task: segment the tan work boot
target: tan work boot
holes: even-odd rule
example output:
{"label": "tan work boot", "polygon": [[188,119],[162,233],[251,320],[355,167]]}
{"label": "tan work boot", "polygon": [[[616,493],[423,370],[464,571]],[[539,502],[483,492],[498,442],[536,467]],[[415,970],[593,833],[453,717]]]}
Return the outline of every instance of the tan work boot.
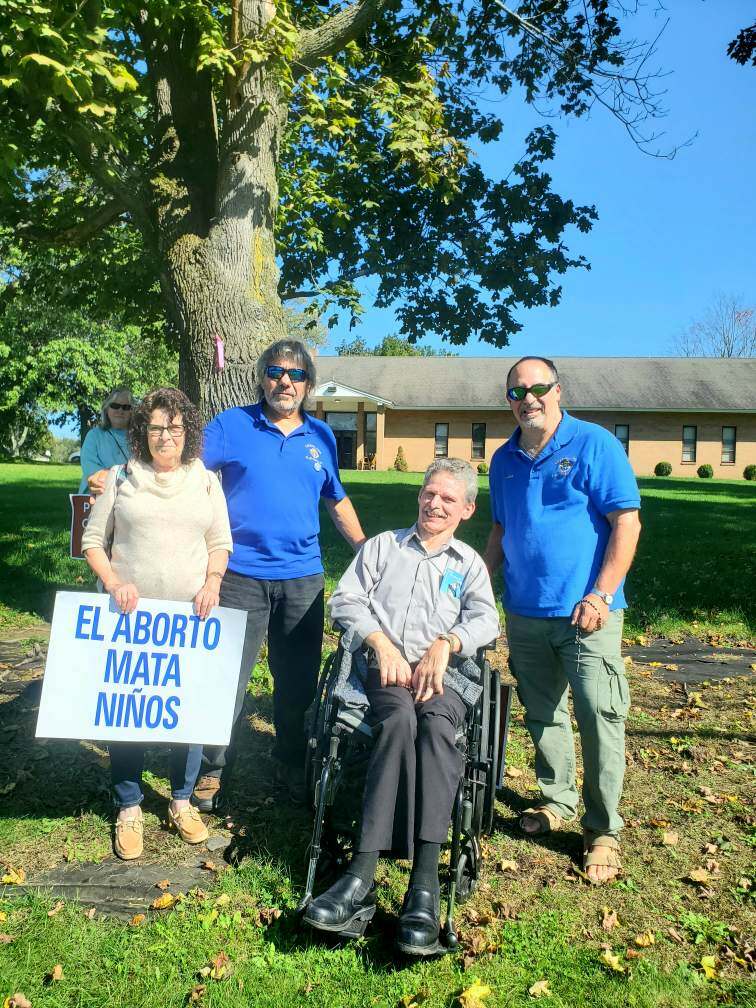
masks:
{"label": "tan work boot", "polygon": [[205,774],[199,777],[195,785],[192,800],[194,805],[202,812],[214,812],[218,793],[220,789],[221,779],[219,776],[213,776]]}
{"label": "tan work boot", "polygon": [[198,810],[191,805],[186,805],[175,813],[169,805],[168,812],[169,824],[176,829],[182,839],[189,844],[198,844],[208,840],[209,832],[201,818]]}
{"label": "tan work boot", "polygon": [[141,856],[143,852],[143,818],[141,810],[137,808],[137,814],[124,818],[116,818],[114,836],[114,853],[123,860],[132,860]]}

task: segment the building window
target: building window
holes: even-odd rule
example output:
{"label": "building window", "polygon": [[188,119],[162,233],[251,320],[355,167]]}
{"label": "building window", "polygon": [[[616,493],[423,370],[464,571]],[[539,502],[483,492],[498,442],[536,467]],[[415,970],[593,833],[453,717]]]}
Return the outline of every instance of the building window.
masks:
{"label": "building window", "polygon": [[377,449],[376,432],[377,414],[374,412],[367,412],[364,414],[365,426],[364,449],[366,457],[373,458],[376,454]]}
{"label": "building window", "polygon": [[628,424],[615,424],[615,431],[614,429],[615,436],[620,442],[624,449],[626,454],[629,454],[630,428]]}
{"label": "building window", "polygon": [[486,435],[486,423],[473,423],[471,436],[472,444],[472,459],[485,459]]}
{"label": "building window", "polygon": [[682,429],[682,463],[695,463],[696,459],[697,427],[693,425],[684,425]]}
{"label": "building window", "polygon": [[443,458],[448,457],[448,423],[436,423],[435,428],[434,458]]}
{"label": "building window", "polygon": [[736,427],[732,426],[722,426],[722,443],[721,462],[724,464],[734,464],[736,453]]}

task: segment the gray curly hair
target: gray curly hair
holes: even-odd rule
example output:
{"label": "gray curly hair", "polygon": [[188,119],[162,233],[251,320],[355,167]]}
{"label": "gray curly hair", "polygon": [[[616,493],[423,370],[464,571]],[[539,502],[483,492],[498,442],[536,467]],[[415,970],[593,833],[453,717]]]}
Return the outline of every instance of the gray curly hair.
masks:
{"label": "gray curly hair", "polygon": [[478,491],[478,483],[477,476],[469,462],[462,459],[451,457],[453,458],[440,458],[431,463],[425,471],[423,482],[423,488],[435,474],[445,472],[464,485],[466,503],[475,503]]}

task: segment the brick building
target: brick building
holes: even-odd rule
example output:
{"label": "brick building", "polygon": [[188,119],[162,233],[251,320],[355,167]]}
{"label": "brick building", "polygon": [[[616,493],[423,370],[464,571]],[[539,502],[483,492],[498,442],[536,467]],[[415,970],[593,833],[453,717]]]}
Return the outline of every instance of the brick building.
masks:
{"label": "brick building", "polygon": [[[327,420],[336,434],[341,468],[363,468],[367,456],[381,470],[392,468],[400,445],[411,471],[422,471],[436,457],[449,455],[489,464],[493,453],[512,433],[515,425],[504,395],[506,373],[517,357],[459,357],[455,358],[319,356],[317,361],[318,385],[312,397],[318,416]],[[673,475],[694,475],[699,464],[710,463],[719,478],[741,478],[745,465],[756,462],[756,359],[686,358],[573,358],[555,358],[562,387],[562,405],[574,416],[600,424],[615,434],[625,447],[636,475],[650,475],[658,461],[671,462]]]}

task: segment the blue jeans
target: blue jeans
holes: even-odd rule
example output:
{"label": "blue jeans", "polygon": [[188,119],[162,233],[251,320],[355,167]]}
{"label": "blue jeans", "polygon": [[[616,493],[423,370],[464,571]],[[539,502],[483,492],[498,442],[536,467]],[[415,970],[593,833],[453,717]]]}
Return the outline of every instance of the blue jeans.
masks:
{"label": "blue jeans", "polygon": [[[141,782],[144,760],[145,746],[141,743],[110,743],[111,777],[114,794],[114,803],[117,808],[128,807],[141,804],[143,797]],[[170,751],[170,777],[172,798],[177,800],[190,798],[199,773],[202,757],[202,745],[173,745]]]}

